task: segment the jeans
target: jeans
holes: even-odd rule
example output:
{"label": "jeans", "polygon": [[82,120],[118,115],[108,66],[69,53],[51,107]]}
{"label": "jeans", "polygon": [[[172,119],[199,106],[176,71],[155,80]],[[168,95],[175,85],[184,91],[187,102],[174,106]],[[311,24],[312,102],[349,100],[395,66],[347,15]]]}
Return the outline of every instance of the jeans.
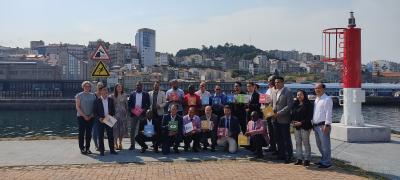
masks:
{"label": "jeans", "polygon": [[[79,132],[78,138],[79,146],[80,150],[89,150],[90,146],[91,136],[92,125],[94,120],[93,117],[91,120],[87,121],[82,117],[80,116],[76,118],[78,119]],[[84,144],[85,142],[86,140],[86,145]]]}
{"label": "jeans", "polygon": [[290,130],[290,124],[281,124],[277,122],[274,122],[274,128],[276,131],[276,138],[278,146],[278,152],[279,158],[286,159],[290,159],[293,155],[293,147],[291,139]]}
{"label": "jeans", "polygon": [[315,126],[314,129],[315,133],[316,141],[317,146],[322,156],[320,163],[323,165],[330,166],[332,162],[331,161],[331,152],[330,133],[330,129],[329,132],[327,134],[323,133],[323,125],[319,125],[321,126]]}
{"label": "jeans", "polygon": [[[294,133],[296,141],[296,151],[297,159],[302,160],[310,160],[311,152],[311,148],[309,138],[311,130],[307,130],[300,128],[301,129],[296,129]],[[302,146],[304,145],[304,146],[305,151],[303,156]]]}
{"label": "jeans", "polygon": [[92,124],[94,125],[92,125],[92,129],[91,134],[92,132],[92,138],[94,142],[96,148],[99,148],[99,128],[100,124],[99,119],[95,118],[94,119],[94,120]]}

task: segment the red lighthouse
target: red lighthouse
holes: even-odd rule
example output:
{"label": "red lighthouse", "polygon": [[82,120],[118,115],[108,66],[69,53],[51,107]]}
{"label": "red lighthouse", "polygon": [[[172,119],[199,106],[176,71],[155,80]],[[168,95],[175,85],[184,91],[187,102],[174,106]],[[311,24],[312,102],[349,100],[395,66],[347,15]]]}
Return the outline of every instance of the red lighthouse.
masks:
{"label": "red lighthouse", "polygon": [[361,88],[361,28],[356,28],[355,19],[353,13],[354,12],[350,12],[350,16],[348,26],[348,28],[344,30],[344,48],[343,69],[343,88]]}

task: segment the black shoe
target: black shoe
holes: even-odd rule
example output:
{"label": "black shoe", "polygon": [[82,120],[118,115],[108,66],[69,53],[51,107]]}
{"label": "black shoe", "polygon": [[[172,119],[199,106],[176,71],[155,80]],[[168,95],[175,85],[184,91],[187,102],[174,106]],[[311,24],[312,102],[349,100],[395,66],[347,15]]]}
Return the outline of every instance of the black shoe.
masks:
{"label": "black shoe", "polygon": [[158,148],[154,148],[154,152],[156,153],[160,153],[159,152]]}
{"label": "black shoe", "polygon": [[310,161],[309,160],[305,160],[303,165],[306,166],[310,166]]}
{"label": "black shoe", "polygon": [[293,164],[295,165],[302,165],[303,163],[303,161],[299,159],[296,161],[297,162]]}
{"label": "black shoe", "polygon": [[163,155],[168,155],[170,153],[166,152],[162,152]]}
{"label": "black shoe", "polygon": [[271,154],[274,155],[278,155],[278,153],[279,152],[275,151]]}
{"label": "black shoe", "polygon": [[128,150],[134,150],[135,148],[135,146],[133,145],[131,145]]}
{"label": "black shoe", "polygon": [[284,160],[284,163],[287,164],[294,162],[290,159],[288,158]]}
{"label": "black shoe", "polygon": [[317,163],[312,163],[317,166],[321,165],[321,163],[319,162],[315,162]]}
{"label": "black shoe", "polygon": [[110,151],[110,155],[111,154],[117,155],[118,153],[115,151]]}
{"label": "black shoe", "polygon": [[193,148],[193,151],[197,153],[198,152],[200,151],[196,148]]}
{"label": "black shoe", "polygon": [[216,151],[215,148],[211,148],[211,152],[215,152]]}
{"label": "black shoe", "polygon": [[81,150],[81,154],[86,155],[87,153],[87,151],[83,150]]}
{"label": "black shoe", "polygon": [[180,153],[178,149],[174,149],[174,153],[179,154]]}
{"label": "black shoe", "polygon": [[264,151],[268,152],[276,152],[276,149],[269,148]]}
{"label": "black shoe", "polygon": [[207,146],[205,146],[201,149],[204,151],[208,150],[207,149]]}
{"label": "black shoe", "polygon": [[322,168],[325,169],[331,167],[331,165],[324,165],[322,164],[318,166],[318,168]]}
{"label": "black shoe", "polygon": [[263,154],[259,154],[255,157],[259,159],[265,158],[264,157],[264,155]]}
{"label": "black shoe", "polygon": [[188,152],[189,147],[188,149],[188,147],[184,147],[184,152]]}
{"label": "black shoe", "polygon": [[88,154],[92,154],[93,153],[89,150],[86,150],[87,155]]}
{"label": "black shoe", "polygon": [[100,156],[104,156],[104,152],[100,152]]}
{"label": "black shoe", "polygon": [[143,147],[140,152],[140,153],[144,153],[146,151],[147,147]]}

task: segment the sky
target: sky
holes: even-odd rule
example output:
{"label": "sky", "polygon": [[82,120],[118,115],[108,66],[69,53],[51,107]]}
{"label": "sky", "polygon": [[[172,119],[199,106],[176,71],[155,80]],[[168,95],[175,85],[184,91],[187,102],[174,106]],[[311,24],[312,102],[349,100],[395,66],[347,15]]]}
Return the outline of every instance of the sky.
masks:
{"label": "sky", "polygon": [[102,39],[111,43],[117,42],[134,44],[134,37],[137,30],[141,28],[150,28],[156,30],[156,51],[176,54],[179,49],[192,48],[199,48],[203,45],[210,46],[224,45],[226,42],[238,45],[245,44],[251,44],[263,50],[297,50],[301,52],[310,52],[314,54],[322,54],[322,30],[327,28],[346,27],[350,11],[354,11],[357,25],[362,29],[362,63],[380,59],[388,60],[400,63],[400,1],[396,0],[291,0],[203,0],[199,1],[181,0],[150,0],[146,1],[132,0],[16,0],[0,0],[0,46],[15,47],[29,47],[30,40],[43,40],[46,44],[53,43],[67,43],[87,45],[89,41]]}

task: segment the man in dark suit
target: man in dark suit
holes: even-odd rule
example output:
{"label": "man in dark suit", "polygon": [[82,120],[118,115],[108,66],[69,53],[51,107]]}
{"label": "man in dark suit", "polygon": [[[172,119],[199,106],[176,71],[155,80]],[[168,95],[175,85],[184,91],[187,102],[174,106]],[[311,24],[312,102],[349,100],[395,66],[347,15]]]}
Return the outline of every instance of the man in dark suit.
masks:
{"label": "man in dark suit", "polygon": [[289,88],[284,87],[284,77],[276,77],[275,81],[275,85],[276,91],[270,94],[272,98],[274,115],[273,114],[274,124],[274,129],[276,133],[275,137],[277,141],[278,147],[278,159],[284,160],[286,163],[290,163],[293,156],[293,149],[290,132],[291,115],[291,111],[293,103],[293,97],[291,92]]}
{"label": "man in dark suit", "polygon": [[[247,122],[251,117],[251,113],[254,111],[256,111],[260,118],[262,118],[261,108],[261,104],[259,102],[259,97],[260,97],[259,93],[255,90],[256,86],[257,85],[253,82],[249,82],[248,84],[247,82],[247,87],[248,95],[252,96],[251,97],[247,108],[246,109],[247,118],[246,121],[246,126],[244,127],[247,127]],[[243,131],[242,132],[246,133],[246,128],[241,130]]]}
{"label": "man in dark suit", "polygon": [[[160,125],[158,121],[158,119],[151,117],[153,116],[153,112],[149,109],[146,113],[146,118],[144,119],[140,122],[138,135],[134,138],[142,148],[141,153],[144,153],[148,148],[148,146],[144,143],[147,141],[152,141],[154,148],[154,152],[158,153],[159,139]],[[153,127],[152,132],[148,131],[148,129],[145,129],[145,125],[148,128],[149,128]]]}
{"label": "man in dark suit", "polygon": [[107,88],[104,86],[100,86],[102,87],[99,87],[100,94],[101,96],[95,100],[94,105],[94,114],[97,121],[97,119],[101,122],[99,126],[99,147],[100,155],[104,157],[104,128],[106,131],[109,145],[110,153],[113,154],[117,154],[117,153],[114,148],[114,144],[113,131],[112,127],[111,127],[104,123],[107,118],[106,115],[113,116],[115,115],[115,108],[114,104],[113,99],[108,97],[108,95]]}
{"label": "man in dark suit", "polygon": [[149,109],[150,105],[150,98],[148,93],[147,92],[143,92],[141,82],[136,83],[136,91],[132,92],[129,98],[128,102],[128,106],[132,120],[131,123],[131,145],[129,149],[130,150],[136,149],[135,148],[135,136],[137,135],[137,131],[140,120],[141,121],[144,119],[146,111]]}
{"label": "man in dark suit", "polygon": [[205,109],[205,114],[200,118],[203,124],[203,121],[207,121],[209,123],[209,127],[207,130],[202,127],[201,131],[202,129],[201,141],[203,145],[203,150],[207,150],[208,145],[209,147],[208,138],[211,138],[211,151],[214,152],[217,144],[217,131],[219,119],[218,119],[217,115],[214,114],[211,106],[206,106]]}
{"label": "man in dark suit", "polygon": [[[247,124],[245,106],[245,105],[246,104],[242,103],[235,102],[230,104],[232,109],[232,115],[239,119],[238,120],[240,125],[240,127],[245,134]],[[244,94],[246,93],[242,91],[242,84],[239,82],[235,82],[234,86],[234,90],[233,94],[235,95]]]}
{"label": "man in dark suit", "polygon": [[221,135],[218,131],[218,137],[217,144],[226,148],[228,148],[229,153],[233,153],[237,152],[238,145],[237,147],[238,134],[240,133],[239,121],[236,117],[231,115],[231,110],[230,106],[226,105],[225,107],[224,105],[224,115],[220,120],[218,126],[219,131],[221,131],[220,128],[222,129],[226,128],[227,133],[223,135]]}
{"label": "man in dark suit", "polygon": [[[178,149],[179,145],[182,140],[183,121],[182,117],[177,114],[178,112],[178,105],[174,104],[172,105],[171,106],[170,113],[163,116],[161,127],[161,132],[162,152],[164,154],[169,154],[171,146],[173,146],[173,149],[175,153],[179,153]],[[175,122],[174,124],[177,126],[173,127],[172,128],[171,121]]]}

